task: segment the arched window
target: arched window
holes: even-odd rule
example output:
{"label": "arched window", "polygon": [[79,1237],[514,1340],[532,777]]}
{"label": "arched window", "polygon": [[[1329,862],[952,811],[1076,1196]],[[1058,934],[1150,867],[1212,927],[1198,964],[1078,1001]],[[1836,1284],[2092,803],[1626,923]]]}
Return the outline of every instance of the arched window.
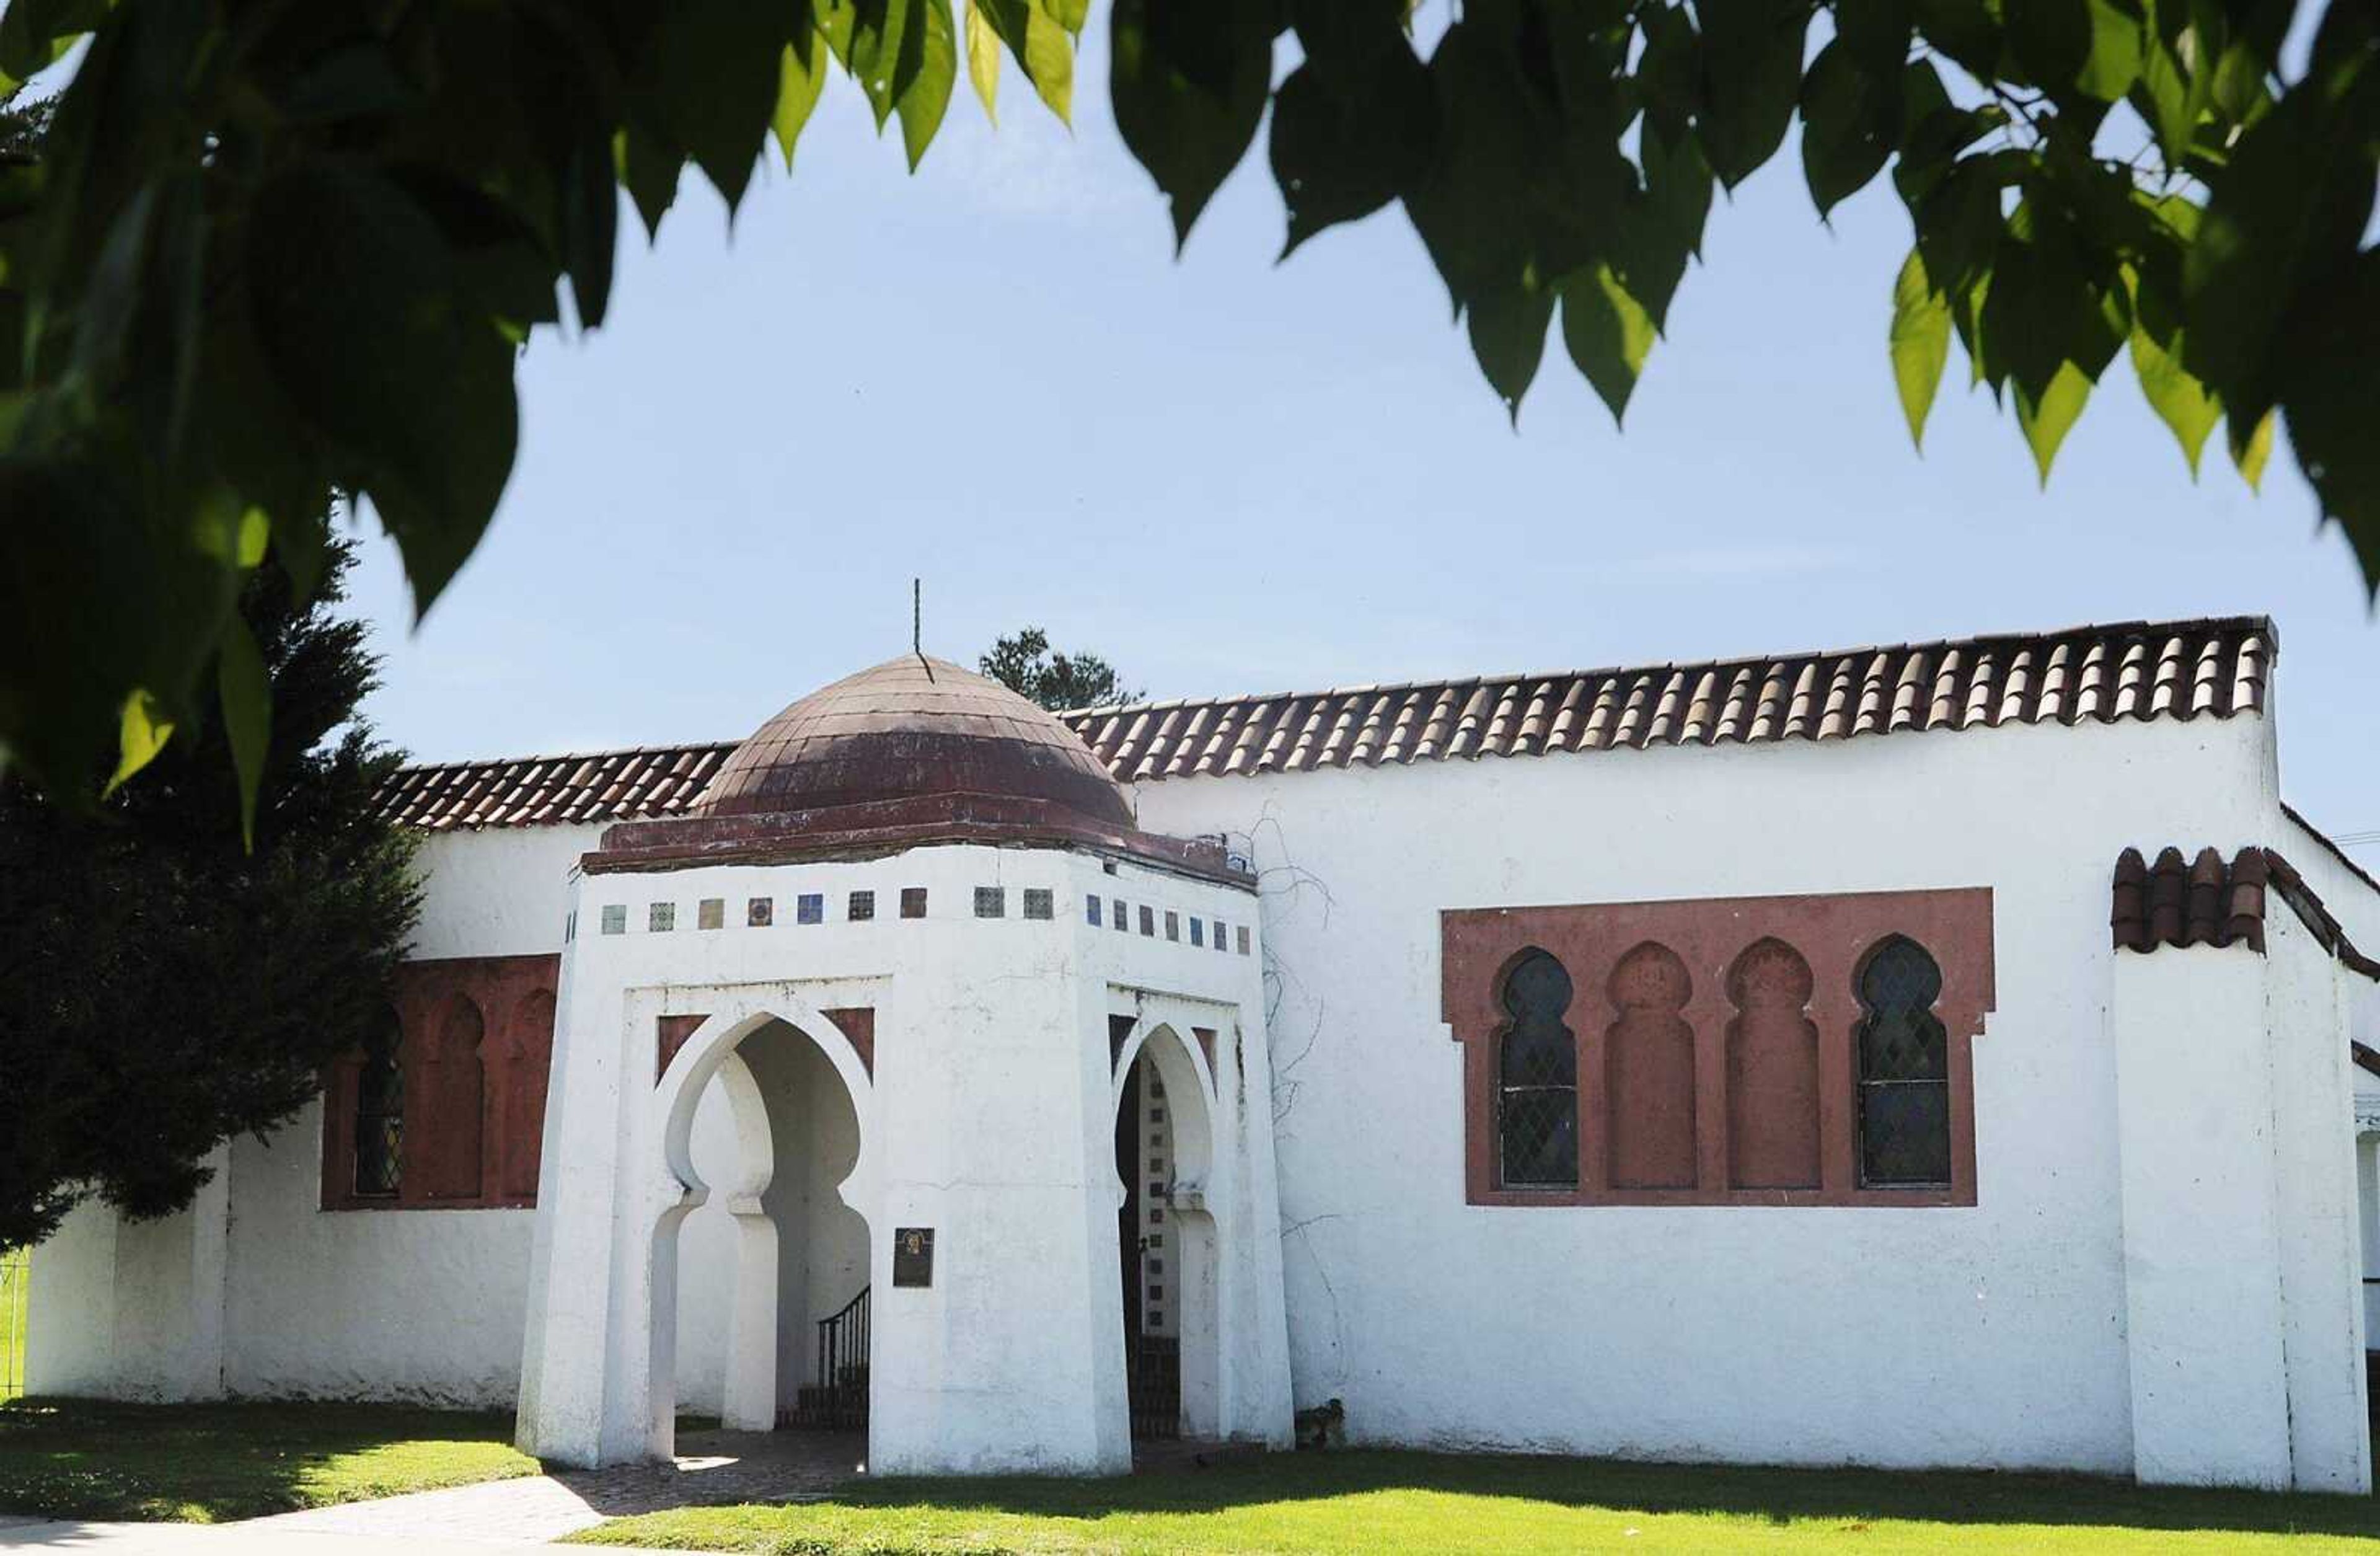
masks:
{"label": "arched window", "polygon": [[1500,1185],[1509,1187],[1574,1187],[1578,1180],[1576,1054],[1573,1034],[1560,1020],[1572,1000],[1572,981],[1560,961],[1546,951],[1530,949],[1509,967],[1500,996],[1508,1017],[1497,1049]]}
{"label": "arched window", "polygon": [[1753,1189],[1815,1189],[1822,1182],[1819,1033],[1805,1011],[1816,984],[1809,964],[1795,947],[1771,936],[1744,949],[1728,976],[1728,994],[1737,1013],[1727,1027],[1730,1185]]}
{"label": "arched window", "polygon": [[552,993],[540,990],[524,998],[511,1018],[505,1059],[499,1150],[501,1163],[499,1190],[505,1197],[533,1201],[539,1185],[542,1122],[549,1082],[555,1002]]}
{"label": "arched window", "polygon": [[486,1026],[479,1007],[467,996],[458,995],[447,1003],[421,1066],[419,1105],[426,1121],[415,1152],[420,1170],[419,1192],[425,1198],[468,1199],[480,1197],[484,1180],[482,1154],[484,1137],[485,1067],[480,1051]]}
{"label": "arched window", "polygon": [[366,1043],[358,1074],[353,1130],[352,1193],[356,1197],[394,1198],[398,1194],[401,1181],[405,1093],[401,1050],[403,1034],[396,1015],[390,1012],[377,1035]]}
{"label": "arched window", "polygon": [[1952,1181],[1948,1030],[1932,1009],[1943,984],[1936,958],[1914,941],[1896,934],[1878,946],[1861,967],[1856,987],[1864,1013],[1857,1029],[1853,1056],[1858,1076],[1858,1167],[1862,1187],[1947,1185]]}
{"label": "arched window", "polygon": [[1637,1188],[1692,1188],[1697,1181],[1695,1040],[1682,1014],[1692,995],[1692,979],[1682,961],[1669,946],[1649,940],[1637,945],[1617,963],[1607,991],[1618,1017],[1604,1035],[1609,1181],[1615,1186]]}

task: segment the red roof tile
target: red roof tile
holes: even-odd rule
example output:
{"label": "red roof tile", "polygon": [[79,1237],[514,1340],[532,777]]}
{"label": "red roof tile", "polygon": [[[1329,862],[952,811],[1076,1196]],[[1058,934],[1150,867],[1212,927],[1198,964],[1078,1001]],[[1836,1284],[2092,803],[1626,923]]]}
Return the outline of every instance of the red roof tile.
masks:
{"label": "red roof tile", "polygon": [[1737,744],[2023,723],[2104,723],[2125,720],[2220,718],[2262,708],[2277,637],[2267,617],[2237,617],[2081,627],[2063,631],[1755,659],[1357,687],[1071,711],[1062,716],[1122,782],[1396,764],[1456,757],[1525,756],[1629,747]]}
{"label": "red roof tile", "polygon": [[419,766],[401,769],[382,790],[376,801],[382,814],[398,822],[429,830],[601,822],[679,815],[690,810],[736,742]]}
{"label": "red roof tile", "polygon": [[2247,846],[2228,862],[2211,846],[2186,863],[2179,848],[2168,846],[2149,865],[2138,849],[2127,848],[2119,857],[2112,875],[2111,941],[2117,949],[2146,953],[2168,947],[2243,944],[2263,954],[2269,898],[2277,895],[2326,952],[2353,972],[2380,981],[2380,962],[2360,951],[2321,898],[2285,857],[2269,848]]}

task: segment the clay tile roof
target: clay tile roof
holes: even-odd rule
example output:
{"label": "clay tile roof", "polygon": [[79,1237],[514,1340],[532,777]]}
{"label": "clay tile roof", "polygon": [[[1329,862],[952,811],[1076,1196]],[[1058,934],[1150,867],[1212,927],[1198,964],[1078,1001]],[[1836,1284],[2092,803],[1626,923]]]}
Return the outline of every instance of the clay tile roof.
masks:
{"label": "clay tile roof", "polygon": [[735,743],[723,743],[427,765],[401,769],[382,789],[375,802],[381,814],[398,823],[432,831],[643,820],[688,812]]}
{"label": "clay tile roof", "polygon": [[[2163,623],[2137,623],[1808,654],[1261,695],[1062,714],[1108,771],[1127,781],[1539,755],[1625,747],[1729,745],[2039,723],[2224,718],[2262,709],[2276,637],[2269,618],[2245,616]],[[1148,716],[1161,705],[1169,722]]]}
{"label": "clay tile roof", "polygon": [[[979,678],[954,666],[938,681],[898,661],[803,699],[752,740],[417,766],[394,774],[378,797],[384,816],[426,830],[633,821],[688,814],[712,787],[770,787],[764,769],[820,772],[857,736],[917,734],[920,723],[1058,768],[1126,783],[1667,746],[1760,744],[2027,723],[2224,718],[2262,710],[2277,639],[2268,618],[2245,616],[2157,624],[2139,623],[1826,652],[1167,702],[1069,712],[1059,717],[1089,753],[1060,748],[1061,733],[1030,705],[990,694]],[[747,760],[716,784],[741,745]]]}
{"label": "clay tile roof", "polygon": [[2329,954],[2356,973],[2380,980],[2380,963],[2359,950],[2319,896],[2281,854],[2268,848],[2249,845],[2227,860],[2213,847],[2203,848],[2187,864],[2180,848],[2168,846],[2151,865],[2138,849],[2128,848],[2119,856],[2112,874],[2111,940],[2117,949],[2145,953],[2167,947],[2245,945],[2261,954],[2265,950],[2268,900],[2277,893]]}
{"label": "clay tile roof", "polygon": [[2162,947],[2226,946],[2241,942],[2259,954],[2265,950],[2265,892],[2275,857],[2261,847],[2243,848],[2228,862],[2215,848],[2205,847],[2186,863],[2180,848],[2166,847],[2150,866],[2138,849],[2125,849],[2115,867],[2110,925],[2116,948],[2147,953]]}

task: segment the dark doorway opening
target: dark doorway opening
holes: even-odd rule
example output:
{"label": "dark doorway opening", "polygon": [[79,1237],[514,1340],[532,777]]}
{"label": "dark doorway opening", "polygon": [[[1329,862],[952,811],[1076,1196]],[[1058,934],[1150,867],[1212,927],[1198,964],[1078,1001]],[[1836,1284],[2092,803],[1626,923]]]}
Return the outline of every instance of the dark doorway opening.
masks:
{"label": "dark doorway opening", "polygon": [[1118,1223],[1131,1435],[1140,1441],[1176,1439],[1181,1433],[1181,1343],[1178,1334],[1165,1331],[1161,1254],[1152,1258],[1154,1238],[1162,1236],[1162,1197],[1170,1185],[1166,1153],[1149,1151],[1144,1144],[1152,1114],[1162,1119],[1162,1083],[1153,1081],[1152,1067],[1137,1056],[1124,1084],[1115,1130],[1116,1167],[1126,1191]]}

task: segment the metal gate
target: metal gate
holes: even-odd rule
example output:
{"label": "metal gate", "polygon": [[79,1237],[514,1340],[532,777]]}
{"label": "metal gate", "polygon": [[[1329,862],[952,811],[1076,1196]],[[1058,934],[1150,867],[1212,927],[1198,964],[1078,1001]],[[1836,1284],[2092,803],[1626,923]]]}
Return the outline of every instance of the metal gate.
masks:
{"label": "metal gate", "polygon": [[30,1250],[0,1250],[0,1403],[21,1396],[24,1386],[24,1353],[30,1294]]}

